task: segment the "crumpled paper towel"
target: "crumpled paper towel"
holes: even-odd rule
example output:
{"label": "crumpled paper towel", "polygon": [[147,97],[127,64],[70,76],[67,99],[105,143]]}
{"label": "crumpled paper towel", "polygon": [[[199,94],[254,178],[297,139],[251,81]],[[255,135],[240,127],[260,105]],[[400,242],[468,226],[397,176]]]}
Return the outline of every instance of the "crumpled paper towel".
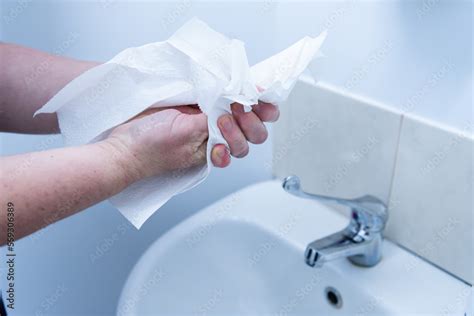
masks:
{"label": "crumpled paper towel", "polygon": [[217,126],[217,120],[222,114],[230,113],[230,103],[237,102],[243,104],[246,111],[251,110],[251,106],[261,101],[278,104],[286,99],[299,77],[318,53],[326,35],[325,31],[316,38],[306,37],[279,53],[249,68],[243,41],[228,38],[212,29],[198,18],[193,18],[176,31],[168,40],[125,49],[106,63],[91,69],[76,78],[55,95],[51,100],[34,114],[57,112],[61,132],[67,145],[78,145],[97,141],[106,137],[109,131],[150,107],[156,107],[197,104],[208,117],[209,138],[207,149],[207,165],[201,166],[146,179],[135,183],[109,200],[135,227],[140,228],[149,217],[173,196],[188,190],[202,182],[208,176],[211,166],[210,151],[214,144],[226,143]]}

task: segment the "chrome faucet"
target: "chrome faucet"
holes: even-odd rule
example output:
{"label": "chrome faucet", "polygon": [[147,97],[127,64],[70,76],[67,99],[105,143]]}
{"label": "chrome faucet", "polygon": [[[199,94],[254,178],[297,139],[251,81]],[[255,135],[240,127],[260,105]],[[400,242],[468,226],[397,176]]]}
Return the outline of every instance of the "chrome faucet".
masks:
{"label": "chrome faucet", "polygon": [[342,205],[347,206],[351,209],[351,219],[349,225],[341,231],[310,243],[307,247],[305,253],[305,260],[308,265],[312,267],[321,267],[325,262],[341,258],[346,257],[353,263],[360,266],[369,267],[376,265],[381,259],[382,253],[382,235],[388,216],[386,205],[378,199],[369,195],[354,199],[345,199],[321,195],[307,193],[301,190],[300,181],[297,176],[290,176],[285,178],[282,185],[284,190],[296,196],[309,199],[335,202]]}

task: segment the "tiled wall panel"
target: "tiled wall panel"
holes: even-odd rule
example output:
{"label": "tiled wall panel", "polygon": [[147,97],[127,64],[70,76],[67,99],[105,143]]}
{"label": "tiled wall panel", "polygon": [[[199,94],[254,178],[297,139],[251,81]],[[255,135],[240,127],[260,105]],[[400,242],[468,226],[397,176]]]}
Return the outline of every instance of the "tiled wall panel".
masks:
{"label": "tiled wall panel", "polygon": [[[467,282],[473,283],[473,157],[474,143],[472,135],[472,125],[467,125],[464,131],[451,130],[398,112],[372,101],[351,95],[324,84],[315,85],[301,80],[296,86],[286,104],[282,105],[282,117],[274,129],[273,171],[279,179],[294,173],[301,178],[303,187],[307,192],[350,198],[371,194],[386,202],[389,206],[389,219],[386,232],[386,236]],[[407,269],[415,268],[407,264]]]}

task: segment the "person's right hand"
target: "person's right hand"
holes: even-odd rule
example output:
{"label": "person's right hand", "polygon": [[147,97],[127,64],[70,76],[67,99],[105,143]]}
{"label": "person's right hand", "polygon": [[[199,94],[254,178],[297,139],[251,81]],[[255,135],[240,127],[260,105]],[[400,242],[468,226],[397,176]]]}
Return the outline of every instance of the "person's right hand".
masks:
{"label": "person's right hand", "polygon": [[186,168],[206,163],[206,147],[208,135],[207,117],[198,110],[191,107],[181,106],[178,110],[173,108],[157,109],[152,109],[117,127],[112,131],[105,141],[112,146],[116,155],[122,159],[124,167],[128,169],[136,179],[159,175],[169,171]]}
{"label": "person's right hand", "polygon": [[[117,155],[124,159],[123,164],[137,179],[157,175],[174,170],[187,168],[205,163],[208,134],[207,125],[207,118],[197,107],[192,105],[167,108],[153,108],[149,109],[113,130],[105,142],[111,145]],[[263,122],[271,122],[276,120],[279,115],[278,108],[271,104],[261,102],[254,106],[252,111],[245,113],[241,104],[235,103],[231,105],[232,113],[221,116],[218,121],[219,128],[228,145],[218,144],[213,147],[211,153],[211,159],[214,166],[223,168],[229,165],[231,155],[238,158],[246,156],[249,150],[248,142],[256,144],[264,143],[268,134]]]}

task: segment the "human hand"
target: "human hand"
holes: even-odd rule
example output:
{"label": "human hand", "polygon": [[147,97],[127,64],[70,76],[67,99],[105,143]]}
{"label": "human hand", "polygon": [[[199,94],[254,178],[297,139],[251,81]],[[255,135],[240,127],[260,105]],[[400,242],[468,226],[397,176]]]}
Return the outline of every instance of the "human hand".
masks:
{"label": "human hand", "polygon": [[[119,155],[125,157],[124,167],[129,168],[132,173],[138,179],[160,174],[168,171],[186,168],[205,163],[208,133],[206,116],[195,106],[180,106],[169,108],[152,108],[114,129],[106,140]],[[240,158],[248,154],[248,142],[259,144],[264,142],[268,135],[263,122],[275,121],[279,115],[279,111],[274,105],[263,103],[254,106],[253,112],[244,113],[242,105],[235,103],[231,105],[232,113],[220,117],[217,124],[229,145],[229,149],[223,144],[216,144],[212,150],[211,155],[212,163],[218,167],[227,167],[230,163],[230,155]]]}
{"label": "human hand", "polygon": [[230,159],[229,150],[231,155],[237,158],[241,158],[247,155],[249,151],[249,147],[248,142],[255,144],[261,144],[267,139],[268,135],[264,122],[273,122],[277,120],[279,116],[279,110],[275,105],[262,102],[253,106],[252,111],[245,113],[242,104],[234,103],[231,106],[232,114],[228,114],[221,116],[218,120],[218,126],[222,134],[229,146],[229,149],[223,144],[215,145],[211,153],[211,159],[214,165],[218,167],[227,167],[230,163]]}

